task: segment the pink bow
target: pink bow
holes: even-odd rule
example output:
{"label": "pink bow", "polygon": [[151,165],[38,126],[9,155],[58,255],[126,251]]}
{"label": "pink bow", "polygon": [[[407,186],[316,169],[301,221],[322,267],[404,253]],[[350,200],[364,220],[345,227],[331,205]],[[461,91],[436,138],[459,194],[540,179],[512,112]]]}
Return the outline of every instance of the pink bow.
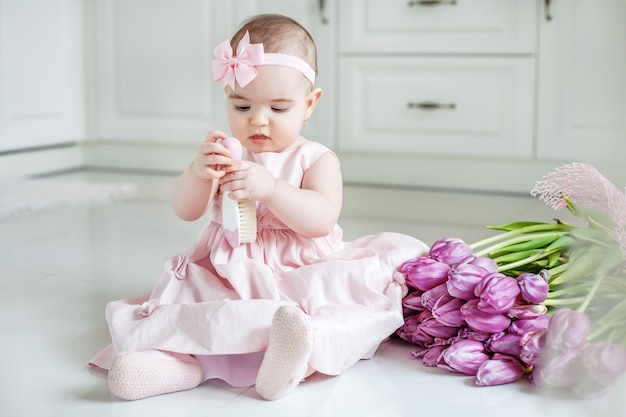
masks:
{"label": "pink bow", "polygon": [[240,41],[237,48],[237,54],[233,57],[233,51],[228,40],[226,40],[218,45],[213,51],[216,59],[212,62],[213,76],[215,81],[222,81],[223,86],[229,85],[234,91],[236,82],[243,88],[257,76],[257,71],[255,66],[263,64],[264,58],[264,53],[263,44],[250,44],[249,33],[247,32]]}

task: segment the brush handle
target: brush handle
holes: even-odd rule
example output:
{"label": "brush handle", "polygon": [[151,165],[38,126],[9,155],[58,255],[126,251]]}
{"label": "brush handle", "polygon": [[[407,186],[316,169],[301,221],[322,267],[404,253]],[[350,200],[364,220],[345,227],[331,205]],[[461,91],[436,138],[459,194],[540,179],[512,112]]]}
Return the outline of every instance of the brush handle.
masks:
{"label": "brush handle", "polygon": [[[222,197],[222,225],[227,242],[234,248],[238,247],[242,243],[254,241],[256,234],[256,209],[254,203],[250,201],[239,201],[231,200],[228,196],[229,192],[225,192]],[[220,143],[229,150],[229,157],[236,161],[241,161],[243,150],[241,143],[235,137],[228,137]]]}
{"label": "brush handle", "polygon": [[240,161],[242,157],[243,149],[241,143],[236,138],[232,137],[228,137],[222,140],[221,144],[229,150],[229,157],[236,161]]}

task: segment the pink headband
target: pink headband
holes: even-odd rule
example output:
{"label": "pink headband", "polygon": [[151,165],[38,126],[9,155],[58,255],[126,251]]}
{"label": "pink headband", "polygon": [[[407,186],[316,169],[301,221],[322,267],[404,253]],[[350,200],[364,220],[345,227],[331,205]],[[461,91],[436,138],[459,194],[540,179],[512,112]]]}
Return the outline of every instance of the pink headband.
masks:
{"label": "pink headband", "polygon": [[233,56],[233,51],[228,40],[222,41],[213,51],[215,59],[212,63],[213,75],[214,81],[222,81],[223,86],[229,85],[234,90],[236,82],[243,88],[257,76],[257,71],[255,67],[259,65],[278,65],[290,67],[300,71],[313,85],[315,80],[315,72],[312,67],[300,58],[292,55],[276,53],[264,53],[263,44],[250,44],[249,34],[247,31],[244,36],[240,41],[237,47],[237,54]]}

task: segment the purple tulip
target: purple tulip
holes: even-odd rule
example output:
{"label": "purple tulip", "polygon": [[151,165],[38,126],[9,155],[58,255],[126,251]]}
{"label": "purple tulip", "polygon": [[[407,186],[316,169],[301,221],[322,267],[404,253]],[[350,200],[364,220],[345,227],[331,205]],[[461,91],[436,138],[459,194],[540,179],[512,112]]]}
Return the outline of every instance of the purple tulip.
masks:
{"label": "purple tulip", "polygon": [[614,383],[626,370],[626,350],[621,346],[617,344],[611,344],[603,342],[597,342],[586,347],[582,354],[582,362],[587,371],[588,375],[598,384],[608,386]]}
{"label": "purple tulip", "polygon": [[446,283],[447,289],[450,295],[466,300],[471,299],[475,297],[474,292],[477,285],[489,272],[481,266],[475,265],[468,263],[464,263],[453,266],[448,273],[448,279]]}
{"label": "purple tulip", "polygon": [[[489,357],[482,342],[470,340],[461,340],[452,344],[442,353],[442,357],[446,365],[453,370],[470,375],[475,375],[480,365],[490,358]],[[441,367],[446,367],[445,365]]]}
{"label": "purple tulip", "polygon": [[415,331],[416,331],[418,327],[418,323],[417,316],[413,315],[406,318],[403,325],[395,333],[401,338],[409,342],[413,342],[413,335]]}
{"label": "purple tulip", "polygon": [[525,368],[515,357],[499,354],[495,354],[493,358],[482,363],[478,369],[476,375],[476,384],[480,386],[490,386],[506,384],[519,380],[525,373]]}
{"label": "purple tulip", "polygon": [[456,238],[446,238],[436,241],[431,247],[429,253],[430,257],[438,261],[443,262],[451,266],[459,263],[473,254],[471,249],[463,240]]}
{"label": "purple tulip", "polygon": [[511,318],[518,319],[528,319],[536,317],[543,315],[547,312],[547,307],[542,304],[530,304],[526,302],[520,302],[519,299],[509,311],[508,314]]}
{"label": "purple tulip", "polygon": [[580,358],[581,353],[574,351],[562,352],[550,351],[544,358],[540,364],[534,364],[530,379],[535,385],[557,388],[565,388],[573,386],[579,379],[583,370]]}
{"label": "purple tulip", "polygon": [[498,268],[497,264],[493,259],[488,257],[483,257],[471,256],[461,261],[460,265],[461,264],[470,264],[475,266],[479,266],[487,271],[487,273],[497,272]]}
{"label": "purple tulip", "polygon": [[421,322],[418,326],[418,331],[423,332],[432,337],[431,339],[435,337],[444,338],[449,338],[455,336],[458,332],[458,327],[454,327],[448,326],[437,321],[433,316]]}
{"label": "purple tulip", "polygon": [[435,367],[439,365],[443,361],[442,356],[442,352],[446,350],[449,345],[436,345],[429,348],[424,354],[422,360],[423,364],[428,367]]}
{"label": "purple tulip", "polygon": [[501,332],[508,328],[511,323],[511,319],[507,316],[503,314],[486,313],[478,308],[479,299],[474,299],[466,302],[461,308],[461,315],[469,327],[478,332],[491,334]]}
{"label": "purple tulip", "polygon": [[522,298],[530,303],[539,304],[546,300],[550,288],[548,282],[548,278],[546,274],[522,273],[518,278],[518,282],[520,287]]}
{"label": "purple tulip", "polygon": [[448,296],[447,288],[445,284],[441,284],[435,287],[434,287],[429,290],[424,292],[421,297],[422,305],[425,308],[431,311],[435,304],[442,296]]}
{"label": "purple tulip", "polygon": [[504,275],[500,273],[490,273],[481,281],[476,285],[475,294],[479,299],[478,308],[484,312],[494,314],[507,312],[513,307],[520,292],[519,285],[515,279]]}
{"label": "purple tulip", "polygon": [[415,312],[419,312],[424,310],[422,303],[421,291],[413,291],[408,294],[404,297],[402,302],[403,306],[404,315],[407,316],[411,314],[415,314]]}
{"label": "purple tulip", "polygon": [[546,330],[537,330],[529,332],[522,336],[520,341],[521,349],[519,356],[520,360],[529,365],[539,365],[543,359],[545,351],[545,342]]}
{"label": "purple tulip", "polygon": [[490,336],[490,334],[475,331],[468,327],[462,327],[459,331],[455,339],[456,340],[468,339],[473,340],[484,342],[488,340]]}
{"label": "purple tulip", "polygon": [[400,271],[406,275],[406,283],[410,288],[425,291],[443,283],[447,280],[447,276],[450,269],[449,265],[431,258],[421,256],[406,262],[401,266]]}
{"label": "purple tulip", "polygon": [[622,346],[615,344],[611,344],[604,342],[597,342],[587,346],[583,352],[581,358],[581,362],[586,372],[585,377],[579,379],[574,387],[574,394],[578,397],[586,399],[598,398],[608,393],[612,388],[617,379],[621,377],[626,370],[626,352]]}
{"label": "purple tulip", "polygon": [[439,322],[445,325],[455,327],[459,327],[466,324],[464,319],[462,318],[460,310],[461,307],[466,301],[448,295],[444,295],[438,299],[432,309],[433,317]]}
{"label": "purple tulip", "polygon": [[564,352],[574,351],[579,352],[585,347],[590,330],[590,322],[589,318],[586,314],[573,311],[569,309],[559,309],[550,317],[549,326],[546,336],[546,347],[558,350]]}
{"label": "purple tulip", "polygon": [[520,342],[522,336],[511,333],[500,332],[492,335],[489,339],[486,344],[487,349],[492,352],[497,353],[509,355],[517,357],[521,352],[522,348]]}
{"label": "purple tulip", "polygon": [[547,330],[549,325],[550,317],[546,314],[534,318],[526,319],[514,320],[509,328],[509,332],[522,336],[532,331],[541,330]]}

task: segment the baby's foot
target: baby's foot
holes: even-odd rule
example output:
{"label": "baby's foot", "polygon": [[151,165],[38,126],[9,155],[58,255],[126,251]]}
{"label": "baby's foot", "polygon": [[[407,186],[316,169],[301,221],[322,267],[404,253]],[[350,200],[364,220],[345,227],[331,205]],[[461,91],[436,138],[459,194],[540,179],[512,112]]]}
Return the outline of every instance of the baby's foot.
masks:
{"label": "baby's foot", "polygon": [[122,353],[115,358],[109,371],[108,380],[111,393],[120,398],[127,400],[134,400],[167,393],[190,389],[199,385],[203,380],[203,370],[193,358],[188,356],[182,360],[165,353],[156,351],[148,352],[132,352]]}
{"label": "baby's foot", "polygon": [[281,397],[292,391],[305,376],[313,342],[313,333],[307,316],[299,309],[289,306],[281,306],[273,316],[268,347],[256,379],[256,389],[260,396],[268,400],[273,400]]}

